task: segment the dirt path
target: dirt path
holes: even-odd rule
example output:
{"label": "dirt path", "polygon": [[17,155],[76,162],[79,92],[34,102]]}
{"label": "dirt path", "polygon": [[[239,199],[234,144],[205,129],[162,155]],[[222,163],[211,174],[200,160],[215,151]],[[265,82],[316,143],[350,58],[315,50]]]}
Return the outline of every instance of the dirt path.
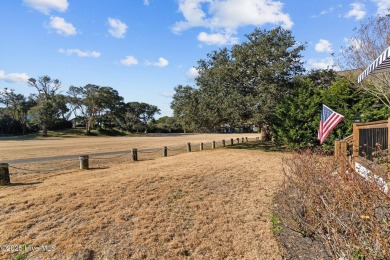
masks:
{"label": "dirt path", "polygon": [[[35,246],[50,245],[55,247],[53,251],[47,252],[38,251],[27,253],[28,258],[38,257],[56,259],[163,259],[181,259],[185,257],[199,259],[282,259],[277,244],[270,229],[271,210],[273,197],[282,180],[281,167],[281,154],[267,152],[227,149],[220,150],[181,154],[176,156],[135,163],[125,163],[105,169],[61,174],[22,176],[13,179],[14,186],[0,187],[0,242],[5,245],[31,245]],[[0,258],[19,254],[0,251]]]}

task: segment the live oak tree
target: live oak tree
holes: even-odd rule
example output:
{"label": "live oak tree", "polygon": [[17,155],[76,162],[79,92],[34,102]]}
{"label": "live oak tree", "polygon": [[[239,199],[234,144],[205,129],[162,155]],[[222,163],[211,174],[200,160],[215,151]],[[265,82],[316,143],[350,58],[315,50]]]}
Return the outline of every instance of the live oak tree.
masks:
{"label": "live oak tree", "polygon": [[34,121],[36,121],[42,130],[42,136],[47,136],[48,127],[53,124],[56,118],[60,114],[64,114],[67,110],[66,104],[64,104],[63,100],[58,96],[61,85],[60,81],[57,79],[51,79],[48,75],[37,78],[39,79],[31,78],[28,81],[29,86],[35,89],[37,93],[33,95],[35,98],[36,105],[31,108],[31,113]]}
{"label": "live oak tree", "polygon": [[4,107],[0,109],[0,126],[2,134],[20,133],[25,134],[27,130],[28,116],[27,118],[28,112],[35,104],[35,101],[30,97],[28,98],[21,94],[16,94],[14,90],[6,88],[0,92],[0,104],[4,104]]}
{"label": "live oak tree", "polygon": [[141,130],[147,132],[149,127],[149,123],[154,121],[156,115],[160,114],[160,110],[157,106],[148,104],[143,102],[127,102],[122,108],[122,119],[127,130],[139,132]]}
{"label": "live oak tree", "polygon": [[83,87],[77,87],[73,86],[69,88],[68,95],[70,95],[70,100],[74,110],[79,112],[82,116],[86,118],[86,133],[89,135],[94,128],[96,124],[101,128],[103,123],[104,123],[110,126],[113,123],[111,122],[116,120],[116,110],[123,106],[123,99],[116,90],[110,87],[103,87],[96,85],[92,84],[88,84]]}
{"label": "live oak tree", "polygon": [[269,31],[257,29],[250,34],[246,35],[247,41],[234,46],[230,49],[226,48],[211,52],[206,58],[199,61],[197,68],[199,75],[196,79],[197,88],[179,86],[175,89],[176,93],[171,107],[186,129],[192,129],[206,126],[209,130],[215,130],[224,125],[244,128],[250,125],[266,126],[272,124],[270,115],[276,105],[282,101],[285,95],[290,92],[292,87],[291,81],[294,76],[301,74],[304,70],[302,65],[300,52],[304,49],[303,45],[297,44],[290,31],[278,27]]}
{"label": "live oak tree", "polygon": [[171,107],[173,111],[174,116],[177,120],[185,132],[197,131],[201,128],[203,118],[208,116],[207,115],[203,115],[199,109],[199,91],[193,87],[189,86],[178,85],[175,89],[175,93],[173,96],[173,100],[171,103]]}
{"label": "live oak tree", "polygon": [[251,115],[252,123],[256,123],[261,127],[267,126],[272,124],[270,116],[275,107],[283,100],[284,96],[291,92],[294,85],[290,83],[294,77],[301,74],[304,70],[300,52],[304,50],[304,46],[297,43],[292,35],[291,31],[278,27],[269,31],[257,29],[247,36],[248,41],[233,47],[233,54],[241,80],[240,81],[240,86],[244,95],[251,97]]}

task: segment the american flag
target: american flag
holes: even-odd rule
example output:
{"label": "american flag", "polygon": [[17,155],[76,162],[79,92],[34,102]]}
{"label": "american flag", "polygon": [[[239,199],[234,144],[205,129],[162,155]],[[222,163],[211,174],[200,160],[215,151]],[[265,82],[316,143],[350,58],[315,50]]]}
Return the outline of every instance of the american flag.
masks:
{"label": "american flag", "polygon": [[318,140],[320,140],[320,144],[322,144],[325,140],[332,130],[334,128],[341,122],[344,117],[344,116],[332,110],[324,104],[322,107],[321,119],[319,128],[318,133]]}

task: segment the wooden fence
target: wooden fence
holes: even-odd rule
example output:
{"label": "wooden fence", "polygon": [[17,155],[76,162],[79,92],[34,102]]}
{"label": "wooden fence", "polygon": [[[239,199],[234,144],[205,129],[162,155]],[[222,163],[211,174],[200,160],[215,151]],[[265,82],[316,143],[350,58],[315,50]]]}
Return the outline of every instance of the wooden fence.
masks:
{"label": "wooden fence", "polygon": [[208,142],[196,144],[187,143],[182,146],[166,146],[159,148],[146,148],[140,149],[134,148],[130,150],[103,153],[99,153],[76,156],[78,155],[61,156],[45,158],[39,158],[16,161],[5,163],[0,163],[0,186],[9,184],[11,171],[12,171],[12,174],[29,174],[33,173],[37,174],[46,173],[52,173],[61,171],[71,171],[76,169],[87,170],[93,168],[95,169],[108,167],[109,165],[132,161],[145,161],[162,157],[173,156],[187,152],[193,152],[207,150],[213,150],[219,148],[223,148],[237,144],[246,143],[252,141],[260,141],[259,137],[252,138],[244,137],[234,139]]}
{"label": "wooden fence", "polygon": [[[390,185],[390,149],[389,145],[390,133],[390,117],[389,119],[365,123],[353,123],[353,134],[341,140],[336,140],[334,153],[336,158],[341,159],[341,171],[344,173],[350,168],[366,179],[372,179],[376,180],[381,189],[388,192]],[[387,180],[373,173],[380,171],[382,176],[387,175]],[[380,163],[378,158],[380,155]]]}

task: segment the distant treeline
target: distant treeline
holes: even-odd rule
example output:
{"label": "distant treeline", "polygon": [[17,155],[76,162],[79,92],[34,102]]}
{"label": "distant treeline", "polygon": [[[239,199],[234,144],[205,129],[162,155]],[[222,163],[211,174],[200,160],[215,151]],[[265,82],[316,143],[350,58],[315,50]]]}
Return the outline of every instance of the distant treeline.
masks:
{"label": "distant treeline", "polygon": [[71,86],[65,95],[59,92],[60,85],[60,81],[56,79],[54,80],[47,76],[42,76],[37,80],[33,78],[29,79],[28,84],[35,89],[35,93],[28,96],[15,93],[14,90],[6,89],[0,92],[0,126],[0,134],[25,134],[41,130],[43,136],[46,136],[48,130],[56,130],[75,127],[84,127],[86,134],[90,134],[93,129],[110,129],[114,128],[131,132],[145,132],[149,131],[168,132],[178,132],[182,131],[172,118],[162,118],[156,121],[155,116],[160,113],[160,109],[156,106],[140,102],[131,102],[125,103],[117,91],[110,87],[103,87],[89,84],[83,87],[77,87]]}

